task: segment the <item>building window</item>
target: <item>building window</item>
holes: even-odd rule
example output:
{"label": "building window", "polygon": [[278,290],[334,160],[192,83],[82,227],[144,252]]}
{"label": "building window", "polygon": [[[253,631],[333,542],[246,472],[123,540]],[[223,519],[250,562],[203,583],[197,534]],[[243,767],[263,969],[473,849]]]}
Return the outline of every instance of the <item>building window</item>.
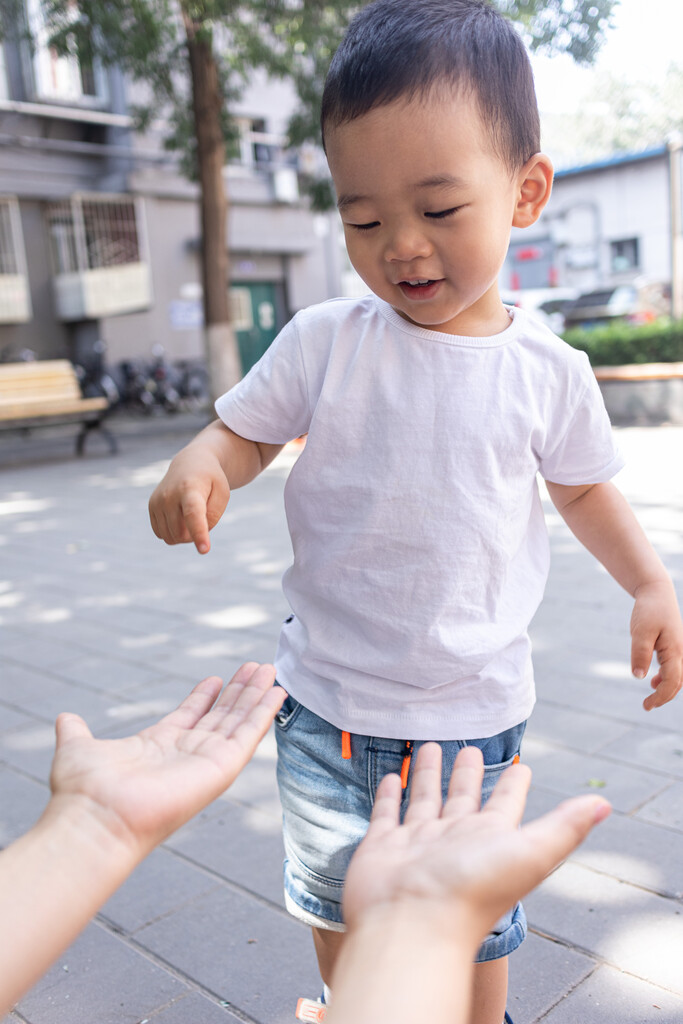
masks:
{"label": "building window", "polygon": [[635,270],[639,268],[639,242],[638,238],[629,238],[610,242],[610,256],[612,273],[620,273]]}
{"label": "building window", "polygon": [[15,197],[1,197],[0,202],[0,323],[18,323],[28,321],[31,316],[31,306],[28,282],[26,261],[18,202]]}
{"label": "building window", "polygon": [[92,67],[83,66],[75,53],[59,57],[53,47],[49,47],[49,34],[45,24],[39,0],[27,0],[26,7],[33,43],[32,52],[27,62],[30,66],[31,91],[34,99],[101,107],[108,101],[108,94],[106,77],[101,67],[97,63]]}
{"label": "building window", "polygon": [[111,267],[139,262],[142,258],[138,227],[139,223],[135,200],[131,198],[74,196],[72,199],[48,204],[46,212],[52,262],[55,273],[60,274]]}

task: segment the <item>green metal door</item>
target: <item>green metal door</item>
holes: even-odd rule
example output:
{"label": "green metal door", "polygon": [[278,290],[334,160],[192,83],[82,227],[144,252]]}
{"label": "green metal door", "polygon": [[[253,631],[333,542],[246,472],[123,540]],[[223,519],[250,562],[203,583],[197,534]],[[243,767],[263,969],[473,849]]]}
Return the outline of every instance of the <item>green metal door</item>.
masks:
{"label": "green metal door", "polygon": [[245,374],[261,357],[272,342],[282,325],[278,310],[278,286],[272,282],[244,283],[235,282],[230,290],[233,322],[235,326],[243,370]]}

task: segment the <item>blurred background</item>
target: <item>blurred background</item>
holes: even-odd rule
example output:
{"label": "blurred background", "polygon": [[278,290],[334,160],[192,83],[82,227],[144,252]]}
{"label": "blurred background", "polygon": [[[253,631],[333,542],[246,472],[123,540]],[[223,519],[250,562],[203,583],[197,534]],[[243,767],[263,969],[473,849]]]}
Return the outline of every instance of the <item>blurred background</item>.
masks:
{"label": "blurred background", "polygon": [[[96,0],[0,0],[0,361],[67,358],[78,365],[84,390],[141,413],[201,406],[251,367],[294,311],[332,296],[362,294],[366,289],[348,263],[316,126],[321,83],[334,48],[359,3],[261,0],[106,2]],[[681,149],[683,122],[683,10],[677,0],[496,0],[496,5],[511,17],[531,48],[543,125],[543,144],[557,168],[553,197],[538,224],[525,231],[515,230],[500,281],[504,300],[530,309],[601,363],[683,361],[683,230],[681,222]]]}

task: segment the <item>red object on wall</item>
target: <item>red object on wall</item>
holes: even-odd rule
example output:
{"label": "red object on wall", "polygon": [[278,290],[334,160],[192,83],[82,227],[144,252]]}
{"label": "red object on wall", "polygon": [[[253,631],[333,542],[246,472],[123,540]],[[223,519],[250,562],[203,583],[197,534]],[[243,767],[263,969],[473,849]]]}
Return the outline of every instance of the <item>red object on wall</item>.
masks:
{"label": "red object on wall", "polygon": [[527,246],[529,247],[519,249],[515,254],[515,261],[524,262],[534,261],[542,258],[544,254],[541,248],[534,246]]}

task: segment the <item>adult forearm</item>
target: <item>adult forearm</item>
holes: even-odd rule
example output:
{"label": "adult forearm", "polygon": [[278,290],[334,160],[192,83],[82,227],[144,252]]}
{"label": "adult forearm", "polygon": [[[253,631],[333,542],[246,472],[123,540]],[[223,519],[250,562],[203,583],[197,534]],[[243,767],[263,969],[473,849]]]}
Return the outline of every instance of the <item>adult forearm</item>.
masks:
{"label": "adult forearm", "polygon": [[77,936],[93,915],[129,874],[140,858],[133,847],[115,838],[90,811],[87,799],[51,801],[39,822],[26,834],[0,853],[0,1017],[12,1006],[40,977]]}
{"label": "adult forearm", "polygon": [[441,907],[434,915],[417,900],[413,904],[401,903],[371,912],[365,920],[349,931],[336,967],[332,985],[333,1002],[328,1019],[329,1024],[411,1024],[417,1021],[428,1021],[432,1024],[464,1024],[468,1020],[474,956],[477,948],[477,936],[464,920],[458,925],[456,911],[452,914],[445,929]]}

